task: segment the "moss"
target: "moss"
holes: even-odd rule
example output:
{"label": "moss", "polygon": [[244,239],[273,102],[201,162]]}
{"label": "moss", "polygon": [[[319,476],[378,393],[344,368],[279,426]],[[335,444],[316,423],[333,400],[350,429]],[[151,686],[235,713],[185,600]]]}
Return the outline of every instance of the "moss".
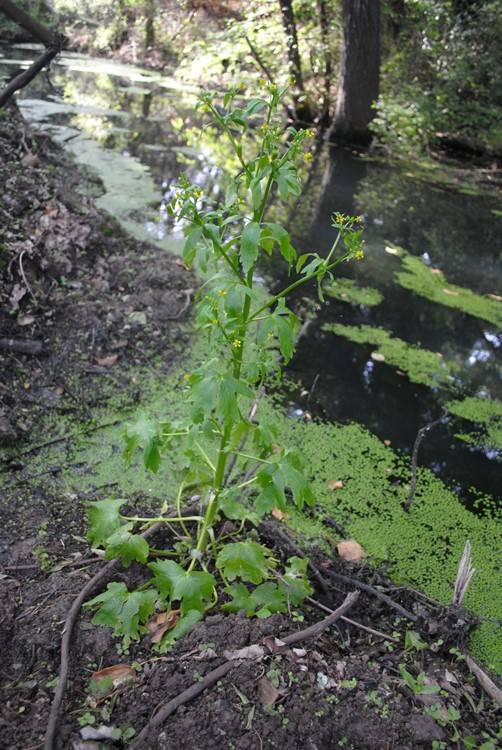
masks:
{"label": "moss", "polygon": [[396,273],[395,277],[398,283],[403,287],[434,302],[459,310],[465,313],[502,327],[502,300],[494,296],[484,296],[474,293],[469,289],[448,283],[439,269],[429,267],[419,258],[409,255],[399,247],[399,253],[405,270]]}
{"label": "moss", "polygon": [[464,420],[476,423],[477,429],[466,432],[460,432],[455,435],[460,439],[486,451],[502,453],[502,402],[492,399],[476,397],[467,397],[462,400],[449,401],[446,406],[451,413]]}
{"label": "moss", "polygon": [[356,343],[367,344],[377,347],[373,355],[375,359],[380,359],[406,373],[412,382],[433,387],[440,385],[451,386],[456,368],[455,363],[443,360],[441,355],[393,337],[384,329],[367,325],[363,325],[359,327],[340,324],[325,324],[322,329],[345,337]]}
{"label": "moss", "polygon": [[[502,617],[502,602],[499,595],[502,585],[500,561],[502,554],[502,529],[500,511],[492,510],[492,516],[476,516],[462,506],[454,492],[448,488],[428,469],[419,469],[415,498],[410,513],[405,513],[402,508],[408,494],[411,471],[409,459],[400,456],[359,425],[331,425],[316,423],[302,423],[285,419],[269,405],[264,405],[263,415],[278,426],[281,442],[300,446],[308,462],[316,501],[315,513],[309,516],[289,510],[290,524],[308,539],[329,547],[339,541],[331,528],[322,521],[328,515],[346,529],[373,557],[390,564],[393,575],[445,603],[450,603],[459,562],[467,539],[471,541],[476,572],[465,599],[466,606],[487,619],[475,633],[472,644],[475,655],[495,671],[502,675],[502,633],[495,620]],[[330,492],[328,485],[331,479],[342,480],[344,488]]]}
{"label": "moss", "polygon": [[324,286],[324,291],[327,296],[341,301],[369,307],[378,305],[383,300],[383,296],[378,290],[368,287],[360,287],[353,279],[345,278],[338,278],[331,283]]}

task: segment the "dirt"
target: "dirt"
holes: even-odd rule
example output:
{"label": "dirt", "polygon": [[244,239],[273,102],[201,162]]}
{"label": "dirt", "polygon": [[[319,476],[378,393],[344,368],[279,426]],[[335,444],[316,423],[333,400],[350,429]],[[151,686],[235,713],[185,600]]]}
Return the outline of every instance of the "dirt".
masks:
{"label": "dirt", "polygon": [[[150,731],[145,741],[132,740],[134,748],[205,750],[212,748],[318,750],[343,747],[364,750],[431,748],[498,747],[500,711],[469,672],[459,652],[464,650],[472,619],[467,613],[443,607],[402,586],[395,585],[370,564],[350,564],[313,553],[318,569],[313,601],[296,611],[262,620],[221,613],[217,608],[170,652],[159,656],[146,639],[125,649],[106,629],[93,626],[88,611],[80,611],[70,638],[69,679],[57,719],[53,750],[101,750],[125,747],[133,728],[137,736],[168,701],[180,698],[178,709]],[[141,397],[131,374],[141,365],[167,373],[190,345],[190,301],[195,281],[178,260],[126,236],[112,218],[95,209],[90,194],[98,186],[77,170],[48,138],[29,129],[12,106],[0,121],[0,230],[2,279],[0,289],[0,432],[3,445],[2,471],[7,476],[30,464],[31,440],[50,440],[52,435],[39,432],[53,413],[80,424],[91,423],[96,409],[105,405],[111,394],[122,394],[124,403]],[[61,640],[66,618],[77,596],[103,565],[88,549],[81,497],[64,497],[51,482],[30,484],[29,478],[8,485],[0,500],[3,523],[0,535],[0,674],[3,698],[0,711],[1,746],[12,750],[42,748],[60,671]],[[236,655],[229,652],[298,632],[326,617],[326,608],[334,609],[362,582],[370,586],[347,614],[356,624],[340,621],[317,638],[301,640],[294,648],[265,649],[257,659],[241,658],[225,675],[213,682],[206,677]],[[118,692],[93,708],[89,687],[92,672],[118,664],[134,665],[134,678],[117,684]],[[269,524],[261,533],[278,558],[295,554],[288,546],[288,535]],[[143,575],[135,565],[115,573],[114,579],[138,583]],[[413,692],[402,673],[403,666],[419,685]],[[327,569],[346,578],[335,580],[322,573]],[[94,596],[105,587],[106,578],[91,592]],[[182,695],[191,686],[198,696]],[[384,592],[397,606],[382,599]]]}

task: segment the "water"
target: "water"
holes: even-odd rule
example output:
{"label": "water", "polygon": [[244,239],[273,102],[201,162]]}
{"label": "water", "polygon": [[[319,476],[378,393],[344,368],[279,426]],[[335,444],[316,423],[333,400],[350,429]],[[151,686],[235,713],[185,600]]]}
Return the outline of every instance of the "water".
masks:
{"label": "water", "polygon": [[[380,291],[381,301],[374,306],[353,298],[354,288],[346,285],[320,305],[288,373],[297,382],[283,397],[292,417],[299,418],[307,412],[323,420],[357,421],[401,451],[411,454],[418,429],[439,416],[445,403],[474,396],[502,400],[500,316],[502,285],[500,260],[501,200],[495,195],[485,195],[418,167],[398,169],[342,151],[324,149],[315,160],[307,191],[287,210],[289,225],[299,251],[327,252],[335,237],[331,219],[333,211],[362,215],[366,230],[366,260],[342,266],[339,275],[361,287]],[[136,237],[148,239],[179,253],[183,239],[172,231],[165,209],[171,186],[183,170],[209,194],[218,195],[222,184],[222,163],[233,173],[230,156],[218,134],[207,128],[200,137],[200,117],[194,110],[196,92],[158,73],[67,53],[51,72],[52,86],[41,76],[18,99],[24,113],[72,150],[78,161],[98,170],[105,188],[97,203],[115,214]],[[473,421],[451,414],[421,443],[419,463],[430,467],[457,491],[461,501],[470,507],[480,491],[499,495],[501,418],[482,429]],[[402,348],[400,341],[441,355],[447,377],[423,382],[423,366],[415,361],[417,349]],[[346,333],[360,326],[386,330],[397,352],[389,353],[373,341],[355,343]],[[31,48],[16,48],[0,59],[0,73],[8,75],[34,57]],[[292,303],[302,310],[315,296],[314,288],[300,290]],[[272,263],[262,269],[271,289],[281,281]],[[333,323],[352,327],[329,331]],[[401,246],[407,252],[400,256],[394,246]],[[464,442],[474,432],[477,442]]]}

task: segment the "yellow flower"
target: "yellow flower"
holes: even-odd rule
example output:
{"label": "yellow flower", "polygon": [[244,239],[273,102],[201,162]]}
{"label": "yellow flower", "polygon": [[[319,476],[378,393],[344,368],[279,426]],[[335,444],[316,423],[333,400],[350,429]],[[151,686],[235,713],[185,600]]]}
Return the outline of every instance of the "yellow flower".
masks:
{"label": "yellow flower", "polygon": [[214,325],[218,325],[219,322],[218,319],[217,320],[216,318],[212,320],[212,322]]}
{"label": "yellow flower", "polygon": [[315,133],[316,132],[312,129],[307,129],[305,132],[306,137],[310,138],[314,137]]}
{"label": "yellow flower", "polygon": [[232,343],[235,348],[239,348],[240,347],[242,342],[238,339],[234,339]]}
{"label": "yellow flower", "polygon": [[306,152],[304,155],[304,161],[308,162],[312,161],[313,157],[312,153],[310,152]]}
{"label": "yellow flower", "polygon": [[226,290],[222,289],[219,290],[219,295],[223,297],[226,296],[227,293]]}
{"label": "yellow flower", "polygon": [[357,259],[363,259],[364,257],[364,252],[363,250],[359,250],[355,252],[354,257]]}
{"label": "yellow flower", "polygon": [[186,381],[188,381],[190,377],[189,375],[185,373],[184,376],[183,376]]}

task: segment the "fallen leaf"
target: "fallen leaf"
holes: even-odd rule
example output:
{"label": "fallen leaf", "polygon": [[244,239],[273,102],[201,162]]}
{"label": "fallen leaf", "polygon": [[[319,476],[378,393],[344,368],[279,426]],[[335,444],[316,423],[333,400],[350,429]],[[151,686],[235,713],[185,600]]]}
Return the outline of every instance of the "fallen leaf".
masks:
{"label": "fallen leaf", "polygon": [[257,644],[251,644],[253,645],[244,648],[231,651],[228,650],[224,652],[224,657],[229,660],[238,659],[248,659],[257,660],[262,659],[265,654],[265,650]]}
{"label": "fallen leaf", "polygon": [[274,686],[271,681],[264,677],[262,677],[258,683],[258,699],[263,706],[273,706],[277,700],[280,696],[280,692]]}
{"label": "fallen leaf", "polygon": [[180,616],[180,610],[170,610],[172,611],[156,614],[147,621],[146,626],[150,634],[150,640],[153,645],[160,642],[166,632],[175,626]]}
{"label": "fallen leaf", "polygon": [[281,520],[285,518],[286,514],[278,508],[274,507],[272,511],[272,516],[278,520]]}
{"label": "fallen leaf", "polygon": [[342,489],[343,487],[343,481],[341,480],[331,480],[328,484],[328,488],[333,491],[335,490]]}
{"label": "fallen leaf", "polygon": [[118,354],[111,354],[113,355],[108,355],[101,357],[96,357],[95,360],[96,363],[101,366],[109,366],[114,365],[118,358]]}
{"label": "fallen leaf", "polygon": [[34,316],[30,315],[19,315],[17,319],[17,323],[21,326],[25,326],[30,325],[35,322],[36,318]]}
{"label": "fallen leaf", "polygon": [[101,703],[111,697],[126,690],[128,686],[136,677],[136,671],[130,666],[122,664],[118,664],[103,669],[93,673],[91,677],[89,688],[90,694],[89,703],[92,708],[96,707]]}
{"label": "fallen leaf", "polygon": [[455,291],[451,290],[447,288],[444,288],[442,289],[443,293],[447,294],[451,296],[459,296],[459,293]]}
{"label": "fallen leaf", "polygon": [[354,562],[359,560],[363,558],[366,554],[364,550],[360,544],[354,540],[349,540],[341,542],[337,545],[337,550],[339,557],[345,560]]}
{"label": "fallen leaf", "polygon": [[386,439],[382,442],[384,442],[384,445],[388,446],[387,447],[391,445],[392,441],[388,439]]}
{"label": "fallen leaf", "polygon": [[436,268],[429,268],[430,272],[438,275],[442,275],[442,271],[440,269]]}
{"label": "fallen leaf", "polygon": [[490,293],[487,296],[496,300],[502,301],[502,297],[498,295]]}
{"label": "fallen leaf", "polygon": [[379,362],[384,362],[385,360],[385,356],[379,352],[375,351],[370,354],[372,360]]}
{"label": "fallen leaf", "polygon": [[395,248],[390,246],[386,246],[385,249],[386,252],[392,255],[399,255],[399,251]]}

